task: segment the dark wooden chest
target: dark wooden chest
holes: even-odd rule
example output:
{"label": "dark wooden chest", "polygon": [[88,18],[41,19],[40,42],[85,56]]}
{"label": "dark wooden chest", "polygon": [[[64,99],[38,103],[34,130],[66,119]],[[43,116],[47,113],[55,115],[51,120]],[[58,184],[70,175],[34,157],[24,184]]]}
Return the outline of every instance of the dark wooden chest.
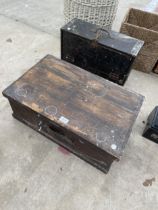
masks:
{"label": "dark wooden chest", "polygon": [[150,114],[147,120],[147,123],[145,129],[143,133],[143,137],[144,137],[151,140],[152,141],[156,142],[157,144],[158,142],[158,106],[155,107],[155,108]]}
{"label": "dark wooden chest", "polygon": [[84,69],[100,76],[121,85],[123,85],[128,77],[134,60],[143,45],[144,42],[116,32],[108,30],[104,30],[93,24],[89,23],[83,21],[78,19],[74,19],[66,25],[61,29],[61,58],[66,61],[76,65]]}
{"label": "dark wooden chest", "polygon": [[119,160],[122,154],[129,137],[133,125],[138,114],[144,98],[142,96],[126,90],[114,84],[86,71],[66,62],[60,60],[50,55],[48,55],[5,90],[3,92],[4,96],[8,98],[13,110],[13,116],[27,125],[59,144],[63,146],[81,158],[103,171],[107,173],[111,165],[114,160]]}

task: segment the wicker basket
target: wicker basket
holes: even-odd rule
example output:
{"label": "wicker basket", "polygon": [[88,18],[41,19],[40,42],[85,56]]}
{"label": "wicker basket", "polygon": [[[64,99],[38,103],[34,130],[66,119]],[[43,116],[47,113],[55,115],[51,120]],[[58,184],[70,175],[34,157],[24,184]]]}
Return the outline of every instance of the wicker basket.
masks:
{"label": "wicker basket", "polygon": [[[158,15],[140,10],[132,8],[129,12],[125,19],[125,20],[121,27],[121,32],[128,35],[144,41],[145,42],[143,47],[135,61],[134,64],[133,68],[144,72],[149,73],[155,69],[157,65],[158,59]],[[155,72],[156,74],[156,69]]]}
{"label": "wicker basket", "polygon": [[103,28],[106,26],[107,27],[110,29],[112,26],[113,21],[115,17],[117,8],[118,6],[118,0],[74,0],[65,0],[64,7],[64,11],[65,19],[66,23],[70,21],[74,18],[78,18],[86,21],[92,23],[96,24]]}

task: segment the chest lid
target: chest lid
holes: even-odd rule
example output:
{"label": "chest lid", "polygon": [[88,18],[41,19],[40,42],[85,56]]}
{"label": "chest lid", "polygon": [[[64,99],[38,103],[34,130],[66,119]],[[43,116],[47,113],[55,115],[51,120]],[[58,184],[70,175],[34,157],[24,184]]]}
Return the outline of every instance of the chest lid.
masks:
{"label": "chest lid", "polygon": [[61,30],[63,30],[83,38],[85,38],[92,41],[97,40],[97,43],[108,47],[118,51],[132,56],[135,57],[137,56],[144,43],[143,41],[139,40],[123,34],[110,30],[106,29],[104,30],[100,30],[100,27],[94,24],[86,22],[82,20],[78,19],[75,18],[63,27]]}
{"label": "chest lid", "polygon": [[28,71],[20,78],[6,89],[2,94],[11,100],[14,100],[49,119],[55,123],[67,129],[88,141],[94,145],[114,156],[119,159],[127,142],[133,125],[138,114],[143,101],[143,96],[126,90],[114,84],[88,72],[73,65],[55,58],[54,56],[48,55]]}

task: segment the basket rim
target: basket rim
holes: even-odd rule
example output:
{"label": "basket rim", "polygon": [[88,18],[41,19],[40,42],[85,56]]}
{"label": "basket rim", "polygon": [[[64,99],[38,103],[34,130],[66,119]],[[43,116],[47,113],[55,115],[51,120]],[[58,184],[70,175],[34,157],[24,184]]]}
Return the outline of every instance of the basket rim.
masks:
{"label": "basket rim", "polygon": [[124,22],[121,27],[126,26],[132,27],[136,29],[143,30],[145,32],[151,32],[157,35],[158,37],[158,31],[152,30],[154,29],[149,29],[145,27],[141,27],[137,25],[126,22]]}
{"label": "basket rim", "polygon": [[[71,5],[72,3],[84,6],[97,8],[104,7],[116,7],[118,4],[118,0],[113,0],[113,3],[111,4],[106,4],[108,3],[104,4],[100,4],[100,5],[95,4],[97,5],[89,3],[79,2],[76,0],[71,0]],[[65,0],[65,4],[66,2],[67,1],[69,0]]]}

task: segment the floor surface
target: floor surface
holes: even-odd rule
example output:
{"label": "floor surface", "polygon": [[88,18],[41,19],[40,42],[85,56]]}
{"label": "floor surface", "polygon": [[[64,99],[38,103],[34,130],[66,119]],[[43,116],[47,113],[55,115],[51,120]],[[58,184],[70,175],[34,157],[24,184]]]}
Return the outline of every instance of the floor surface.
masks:
{"label": "floor surface", "polygon": [[[141,136],[144,128],[143,120],[145,121],[150,112],[158,103],[157,91],[158,87],[158,76],[146,74],[133,70],[126,84],[126,88],[131,89],[139,93],[143,94],[146,98],[133,130],[121,161],[113,164],[109,174],[106,175],[78,158],[72,154],[63,150],[57,145],[16,120],[12,118],[12,113],[8,101],[0,94],[0,210],[106,210],[157,210],[158,202],[158,145],[147,140]],[[59,57],[60,47],[59,29],[64,24],[63,15],[63,0],[0,0],[0,92],[38,61],[47,54],[52,54]],[[118,30],[125,13],[130,6],[139,7],[143,7],[149,0],[135,1],[137,0],[121,0],[113,28]],[[151,186],[144,186],[146,179],[151,180]]]}

